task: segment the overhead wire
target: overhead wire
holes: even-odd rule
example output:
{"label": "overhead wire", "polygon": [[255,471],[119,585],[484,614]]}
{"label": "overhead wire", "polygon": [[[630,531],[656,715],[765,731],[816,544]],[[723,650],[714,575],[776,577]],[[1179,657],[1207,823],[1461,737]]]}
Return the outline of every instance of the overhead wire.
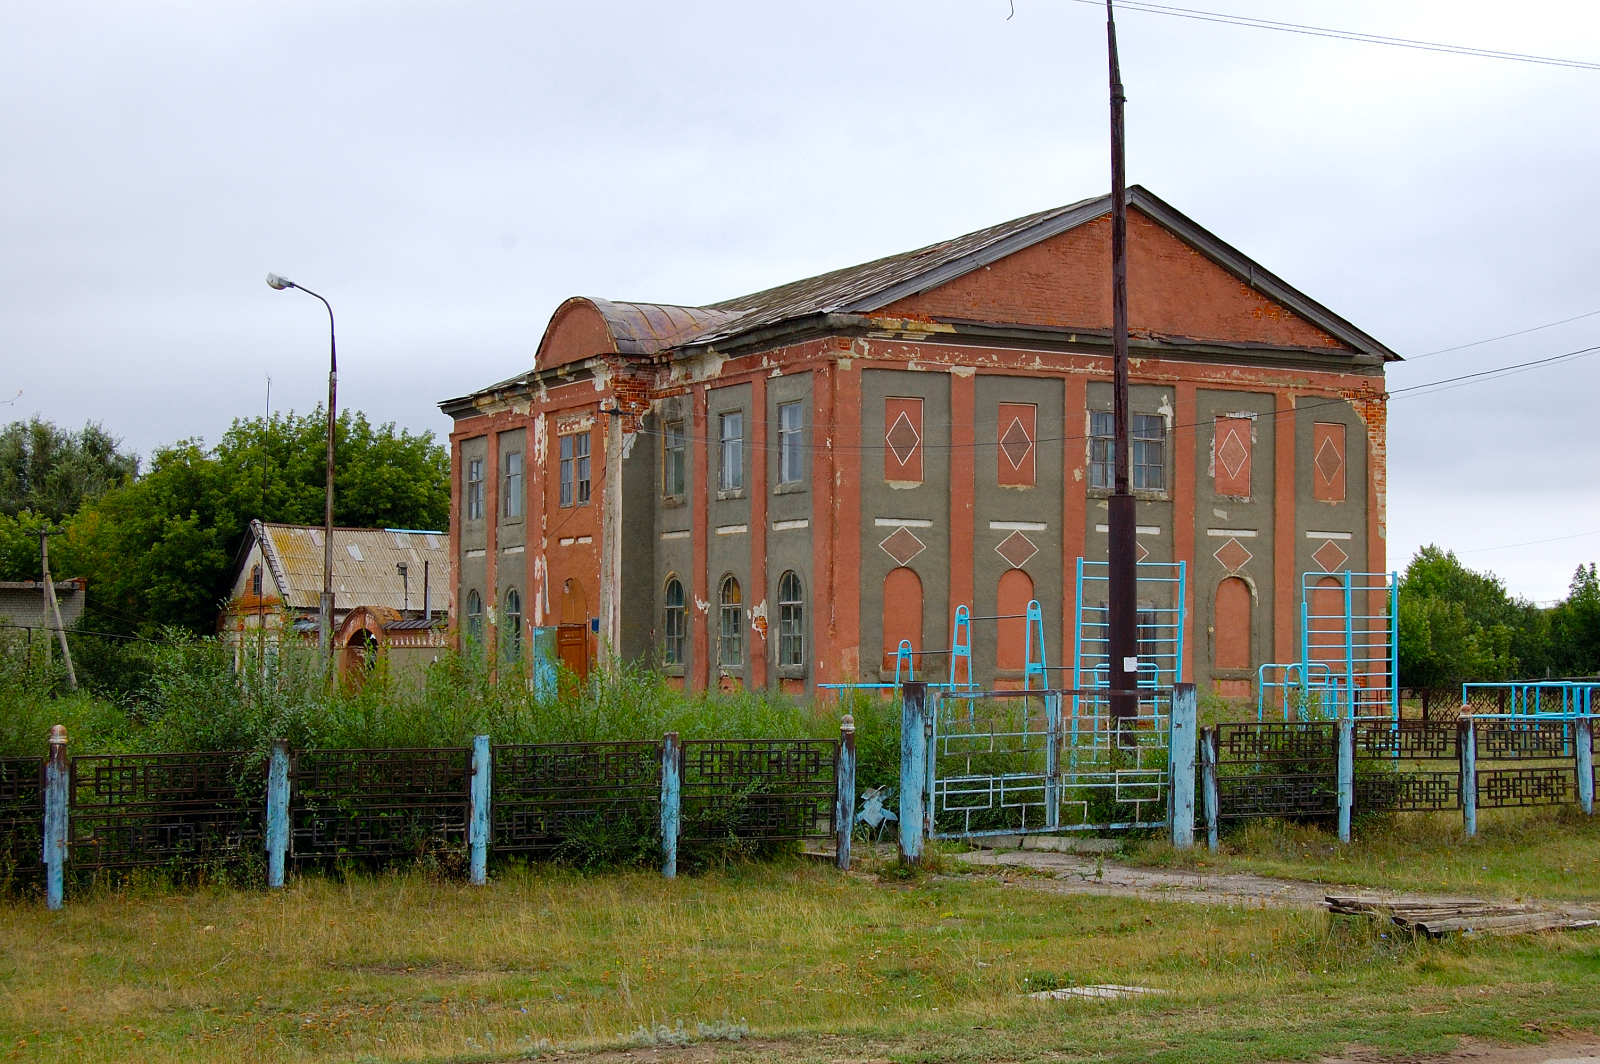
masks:
{"label": "overhead wire", "polygon": [[[1118,0],[1116,7],[1122,10],[1159,14],[1214,23],[1433,52],[1512,61],[1580,70],[1600,71],[1600,62],[1577,60],[1489,49],[1316,26],[1147,2],[1143,0]],[[1103,8],[1103,0],[1072,0],[1077,3]]]}

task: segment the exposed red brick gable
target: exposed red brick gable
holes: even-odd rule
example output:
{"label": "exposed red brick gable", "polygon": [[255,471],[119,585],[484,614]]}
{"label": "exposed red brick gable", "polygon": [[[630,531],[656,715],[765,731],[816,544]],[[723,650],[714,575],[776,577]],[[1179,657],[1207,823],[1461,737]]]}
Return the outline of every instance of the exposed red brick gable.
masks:
{"label": "exposed red brick gable", "polygon": [[[1111,328],[1110,261],[1110,219],[1100,218],[1024,249],[927,292],[895,302],[877,312],[886,317],[964,320],[1102,330]],[[1130,328],[1139,333],[1213,340],[1341,349],[1345,346],[1324,331],[1256,291],[1142,213],[1128,211]]]}

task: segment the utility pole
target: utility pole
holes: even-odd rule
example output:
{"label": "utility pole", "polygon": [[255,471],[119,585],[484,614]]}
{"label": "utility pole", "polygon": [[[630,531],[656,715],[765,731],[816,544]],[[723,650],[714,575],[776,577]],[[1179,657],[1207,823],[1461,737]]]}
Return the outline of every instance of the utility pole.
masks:
{"label": "utility pole", "polygon": [[[64,627],[49,570],[47,542],[50,536],[63,534],[60,530],[40,529],[37,533],[40,539],[44,619],[47,625],[53,623],[65,664],[70,688],[76,692],[78,686],[68,644],[65,637]],[[47,664],[49,660],[49,642],[47,637],[44,644]]]}
{"label": "utility pole", "polygon": [[1110,709],[1114,729],[1137,715],[1137,603],[1136,510],[1130,482],[1131,454],[1129,443],[1129,382],[1124,92],[1120,74],[1112,0],[1106,0],[1111,111],[1113,364],[1114,388],[1114,491],[1108,501],[1108,546]]}

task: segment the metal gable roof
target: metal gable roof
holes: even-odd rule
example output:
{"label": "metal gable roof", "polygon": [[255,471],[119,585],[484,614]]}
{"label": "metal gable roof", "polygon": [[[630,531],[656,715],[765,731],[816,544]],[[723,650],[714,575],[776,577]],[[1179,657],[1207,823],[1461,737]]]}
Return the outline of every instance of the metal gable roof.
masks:
{"label": "metal gable roof", "polygon": [[[424,561],[428,562],[428,573],[435,610],[448,602],[452,566],[449,535],[441,532],[377,529],[334,528],[333,570],[335,599],[341,609],[362,606],[421,609],[423,601]],[[294,609],[317,609],[322,588],[323,532],[321,527],[252,521],[252,532],[258,537],[287,607]],[[408,564],[407,578],[403,581],[397,568],[400,563]],[[247,541],[240,558],[247,558],[250,545]]]}

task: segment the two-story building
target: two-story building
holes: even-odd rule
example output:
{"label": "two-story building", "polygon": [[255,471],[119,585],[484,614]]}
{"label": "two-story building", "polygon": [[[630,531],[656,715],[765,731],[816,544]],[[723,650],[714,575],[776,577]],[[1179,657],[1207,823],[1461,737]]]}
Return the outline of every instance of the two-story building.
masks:
{"label": "two-story building", "polygon": [[[1106,500],[1111,488],[1110,200],[1101,196],[902,254],[700,308],[573,297],[555,310],[529,372],[440,405],[453,419],[453,618],[504,662],[524,657],[531,626],[587,627],[592,653],[652,664],[694,688],[720,684],[808,691],[818,684],[889,677],[902,639],[918,651],[923,675],[943,671],[956,607],[973,614],[972,667],[980,682],[1010,684],[1022,678],[1025,604],[1041,602],[1050,665],[1069,665],[1095,637],[1086,622],[1105,601],[1092,576],[1106,555]],[[1228,695],[1247,695],[1258,664],[1299,660],[1301,574],[1384,569],[1385,363],[1399,356],[1138,186],[1129,191],[1132,452],[1141,557],[1155,575],[1183,571],[1184,610],[1176,612],[1177,583],[1141,585],[1141,609],[1168,610],[1184,676]]]}

